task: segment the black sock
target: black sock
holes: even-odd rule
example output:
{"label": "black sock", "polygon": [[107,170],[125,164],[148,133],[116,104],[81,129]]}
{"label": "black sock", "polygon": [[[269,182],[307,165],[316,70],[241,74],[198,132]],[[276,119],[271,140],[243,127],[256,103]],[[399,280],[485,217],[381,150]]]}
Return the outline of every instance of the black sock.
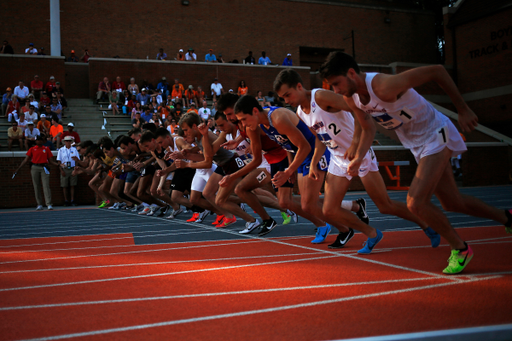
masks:
{"label": "black sock", "polygon": [[510,228],[511,226],[512,228],[512,212],[511,214],[510,210],[505,210],[505,213],[508,219],[506,223],[504,224],[505,226]]}
{"label": "black sock", "polygon": [[192,212],[196,213],[200,213],[204,211],[205,209],[202,208],[196,205],[193,205],[191,208]]}
{"label": "black sock", "polygon": [[462,252],[467,251],[468,247],[467,243],[465,241],[464,243],[465,247],[462,249],[460,249],[458,250]]}

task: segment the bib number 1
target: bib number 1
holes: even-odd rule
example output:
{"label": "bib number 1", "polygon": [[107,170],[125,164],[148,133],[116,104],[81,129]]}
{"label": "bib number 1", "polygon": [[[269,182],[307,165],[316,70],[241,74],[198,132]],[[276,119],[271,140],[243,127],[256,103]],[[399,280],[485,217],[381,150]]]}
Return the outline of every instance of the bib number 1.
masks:
{"label": "bib number 1", "polygon": [[446,144],[448,140],[448,130],[446,126],[443,127],[437,130],[437,142],[442,145]]}

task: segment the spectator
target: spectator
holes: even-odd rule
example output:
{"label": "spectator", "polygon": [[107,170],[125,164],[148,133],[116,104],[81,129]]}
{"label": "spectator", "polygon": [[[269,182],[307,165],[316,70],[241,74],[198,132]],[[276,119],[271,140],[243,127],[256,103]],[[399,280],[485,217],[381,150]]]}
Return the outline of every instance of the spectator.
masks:
{"label": "spectator", "polygon": [[35,111],[35,107],[33,104],[29,104],[29,111],[25,114],[27,122],[33,122],[34,124],[37,123],[38,119],[38,116],[36,112]]}
{"label": "spectator", "polygon": [[48,121],[45,113],[43,113],[40,115],[40,119],[38,123],[37,124],[37,128],[42,135],[48,136],[50,133],[51,124],[49,120]]}
{"label": "spectator", "polygon": [[28,98],[27,103],[29,103],[29,105],[33,105],[36,111],[37,112],[39,105],[39,104],[35,99],[33,94],[29,94]]}
{"label": "spectator", "polygon": [[157,60],[167,60],[167,54],[165,53],[163,48],[161,48],[160,47],[159,52],[156,57]]}
{"label": "spectator", "polygon": [[149,109],[149,106],[145,106],[144,108],[143,106],[143,113],[141,115],[141,119],[145,120],[143,121],[149,123],[150,119],[151,121],[152,116],[153,112],[152,114],[150,107]]}
{"label": "spectator", "polygon": [[30,85],[32,93],[36,96],[37,99],[40,99],[41,92],[43,89],[44,84],[43,83],[40,79],[39,81],[39,76],[35,74],[34,78],[35,79],[31,81]]}
{"label": "spectator", "polygon": [[54,76],[50,76],[49,81],[46,83],[45,90],[48,93],[46,94],[50,94],[52,93],[54,88],[56,87],[55,82],[55,78]]}
{"label": "spectator", "polygon": [[180,84],[175,84],[172,91],[171,95],[175,104],[179,103],[185,106],[185,102],[183,98],[183,93],[181,89],[180,88]]}
{"label": "spectator", "polygon": [[96,104],[98,104],[100,100],[104,101],[108,100],[111,89],[111,86],[107,77],[104,77],[103,81],[100,81],[98,87]]}
{"label": "spectator", "polygon": [[177,53],[176,60],[179,61],[184,61],[185,59],[185,55],[183,49],[179,49],[179,52]]}
{"label": "spectator", "polygon": [[6,112],[8,105],[11,100],[13,95],[12,93],[12,89],[9,87],[6,88],[6,92],[4,95],[3,93],[1,110],[2,112],[2,116],[7,116],[7,112]]}
{"label": "spectator", "polygon": [[133,128],[141,129],[142,127],[146,122],[145,120],[141,118],[141,113],[137,111],[136,113],[135,111],[135,116],[132,120],[132,124]]}
{"label": "spectator", "polygon": [[42,210],[41,182],[42,182],[45,199],[49,211],[53,209],[51,201],[51,192],[49,183],[50,175],[48,164],[57,165],[53,160],[53,156],[51,152],[47,147],[43,146],[44,140],[43,136],[40,134],[36,141],[36,146],[35,146],[28,150],[27,155],[16,171],[17,172],[28,162],[32,162],[31,172],[32,180],[34,188],[37,204],[36,210]]}
{"label": "spectator", "polygon": [[63,96],[61,92],[56,92],[58,93],[55,93],[57,99],[59,103],[62,107],[62,111],[66,111],[65,110],[67,107],[67,101],[64,96]]}
{"label": "spectator", "polygon": [[0,53],[3,54],[14,54],[14,52],[12,46],[7,42],[9,41],[4,40],[3,43],[1,50],[0,48]]}
{"label": "spectator", "polygon": [[30,93],[28,87],[25,86],[23,81],[19,81],[19,85],[14,89],[14,95],[16,95],[21,104],[25,104],[24,103]]}
{"label": "spectator", "polygon": [[179,90],[183,93],[185,90],[183,84],[180,83],[178,78],[177,78],[174,80],[175,84],[173,85],[177,85],[179,86]]}
{"label": "spectator", "polygon": [[203,91],[201,86],[198,86],[197,89],[196,94],[197,100],[200,104],[201,103],[205,100],[205,95],[204,91]]}
{"label": "spectator", "polygon": [[74,131],[74,124],[71,122],[70,121],[67,125],[67,131],[63,132],[62,137],[63,140],[66,136],[71,136],[74,140],[75,144],[81,143],[80,142],[80,137],[78,133]]}
{"label": "spectator", "polygon": [[41,96],[38,109],[39,109],[39,112],[43,112],[45,107],[51,104],[51,99],[47,96],[47,92],[43,90],[41,93]]}
{"label": "spectator", "polygon": [[120,97],[117,91],[112,91],[109,96],[109,103],[110,103],[108,107],[110,109],[112,109],[112,114],[115,115],[119,114],[119,106],[121,102]]}
{"label": "spectator", "polygon": [[62,118],[62,105],[59,103],[57,98],[53,96],[52,101],[52,102],[50,106],[50,109],[53,115],[57,117],[60,121]]}
{"label": "spectator", "polygon": [[[64,206],[76,206],[74,199],[74,190],[77,183],[77,175],[72,174],[75,167],[75,160],[79,158],[79,154],[76,148],[72,144],[74,140],[72,136],[67,136],[63,138],[64,146],[58,150],[57,161],[59,165],[61,175],[60,179],[63,190],[64,201]],[[71,201],[68,201],[67,188],[70,187],[70,197]]]}
{"label": "spectator", "polygon": [[283,65],[288,66],[292,66],[293,64],[292,58],[290,53],[288,53],[282,64]]}
{"label": "spectator", "polygon": [[73,63],[79,62],[79,60],[77,56],[75,55],[75,51],[73,50],[71,50],[71,53],[67,60],[67,62],[75,62]]}
{"label": "spectator", "polygon": [[193,48],[189,48],[189,49],[185,56],[186,61],[195,61],[197,60],[197,56],[194,52],[194,50]]}
{"label": "spectator", "polygon": [[217,57],[217,62],[220,63],[225,63],[225,61],[223,59],[222,54],[219,54],[218,59]]}
{"label": "spectator", "polygon": [[85,63],[88,63],[89,59],[90,58],[92,57],[89,53],[88,49],[85,49],[83,56],[80,59],[81,61]]}
{"label": "spectator", "polygon": [[28,122],[25,117],[25,113],[24,112],[20,112],[19,115],[19,119],[15,121],[18,123],[18,128],[22,130],[24,132],[27,127]]}
{"label": "spectator", "polygon": [[238,89],[238,96],[242,96],[247,94],[248,92],[248,87],[246,85],[244,80],[241,80]]}
{"label": "spectator", "polygon": [[162,126],[162,121],[158,115],[157,113],[153,113],[152,116],[152,117],[149,121],[149,123],[153,123],[158,128]]}
{"label": "spectator", "polygon": [[[148,107],[151,114],[157,113],[158,109],[157,111],[158,105],[154,106],[156,105],[153,105],[153,102],[149,104]],[[156,102],[155,104],[157,104]]]}
{"label": "spectator", "polygon": [[187,115],[188,113],[192,113],[192,112],[196,114],[198,114],[198,112],[194,103],[192,103],[191,102],[190,107],[187,111]]}
{"label": "spectator", "polygon": [[160,90],[165,97],[166,97],[169,95],[169,91],[168,89],[169,85],[167,81],[166,82],[166,77],[162,77],[161,82],[159,82],[157,86],[157,90]]}
{"label": "spectator", "polygon": [[137,113],[142,114],[142,112],[143,110],[140,102],[135,102],[135,105],[132,110],[131,115],[131,116],[132,121],[135,117],[136,112]]}
{"label": "spectator", "polygon": [[209,53],[205,55],[205,62],[216,62],[217,60],[216,56],[215,55],[214,53],[213,55],[213,50],[211,49],[209,49]]}
{"label": "spectator", "polygon": [[184,113],[182,108],[182,104],[179,102],[174,104],[176,105],[175,106],[173,114],[174,117],[178,122],[181,117],[182,117]]}
{"label": "spectator", "polygon": [[185,96],[187,104],[189,105],[193,102],[196,106],[197,108],[197,92],[194,90],[193,85],[189,85],[188,89],[185,92]]}
{"label": "spectator", "polygon": [[270,105],[263,95],[262,91],[258,91],[257,94],[257,96],[255,98],[257,99],[258,103],[261,107],[265,107]]}
{"label": "spectator", "polygon": [[27,127],[24,132],[25,140],[25,149],[27,150],[31,147],[36,144],[36,140],[40,133],[38,129],[34,127],[34,122],[28,122]]}
{"label": "spectator", "polygon": [[264,51],[262,51],[262,56],[259,58],[258,63],[260,65],[267,65],[271,64],[271,60],[266,56],[266,52]]}
{"label": "spectator", "polygon": [[112,90],[118,92],[118,94],[122,101],[125,97],[124,96],[124,91],[127,89],[125,83],[122,81],[120,76],[117,76],[115,81],[112,83]]}
{"label": "spectator", "polygon": [[135,95],[139,94],[139,88],[137,84],[135,84],[135,78],[132,77],[130,80],[130,83],[127,88],[130,94]]}
{"label": "spectator", "polygon": [[17,121],[13,121],[15,122],[12,122],[12,127],[8,128],[7,134],[8,136],[8,150],[11,151],[12,149],[12,145],[14,144],[18,144],[20,148],[20,150],[23,150],[23,143],[24,135],[23,130],[18,127],[18,125]]}
{"label": "spectator", "polygon": [[29,110],[30,102],[28,98],[27,99],[25,103],[21,108],[20,112],[27,113]]}
{"label": "spectator", "polygon": [[50,128],[50,140],[56,147],[58,149],[60,148],[62,137],[63,131],[63,127],[60,123],[59,125],[59,120],[57,117],[53,117],[52,120],[52,124]]}
{"label": "spectator", "polygon": [[203,120],[207,120],[211,115],[211,111],[207,106],[207,102],[205,101],[203,101],[202,106],[199,110],[199,115]]}
{"label": "spectator", "polygon": [[40,47],[42,48],[39,48],[39,51],[37,55],[46,55],[44,47]]}
{"label": "spectator", "polygon": [[148,105],[150,101],[150,96],[146,93],[147,89],[146,88],[142,88],[141,93],[139,93],[136,97],[137,102],[139,102],[142,106],[147,105]]}
{"label": "spectator", "polygon": [[162,91],[161,90],[157,90],[157,92],[151,97],[152,99],[152,103],[155,108],[159,108],[157,107],[163,102],[163,98],[165,98],[166,97],[162,95]]}
{"label": "spectator", "polygon": [[217,100],[215,99],[213,99],[212,104],[211,111],[211,115],[214,116],[215,116],[215,115],[217,111]]}
{"label": "spectator", "polygon": [[157,111],[160,116],[163,119],[161,120],[166,120],[167,116],[168,118],[170,114],[170,109],[163,103],[162,102],[160,106],[158,106]]}
{"label": "spectator", "polygon": [[54,97],[56,93],[59,93],[64,94],[64,90],[61,86],[61,83],[57,81],[56,83],[55,81],[55,86],[52,91],[51,94]]}
{"label": "spectator", "polygon": [[269,91],[267,96],[265,96],[265,100],[267,101],[270,106],[274,105],[276,97],[274,93],[275,92]]}
{"label": "spectator", "polygon": [[25,49],[25,54],[36,55],[37,55],[38,52],[36,48],[35,48],[33,43],[30,43],[28,48]]}
{"label": "spectator", "polygon": [[249,55],[244,59],[244,63],[247,64],[255,64],[256,62],[254,57],[253,56],[253,52],[251,51],[249,51]]}
{"label": "spectator", "polygon": [[13,118],[16,120],[18,119],[18,114],[21,110],[21,106],[16,95],[12,95],[11,100],[8,104],[7,107],[6,115],[4,116],[8,117],[8,122],[11,122]]}
{"label": "spectator", "polygon": [[213,83],[211,85],[211,94],[213,99],[215,99],[219,96],[221,96],[224,92],[222,85],[219,83],[217,78],[215,78]]}
{"label": "spectator", "polygon": [[177,134],[177,131],[179,127],[175,118],[171,118],[170,123],[167,127],[167,130],[172,134]]}

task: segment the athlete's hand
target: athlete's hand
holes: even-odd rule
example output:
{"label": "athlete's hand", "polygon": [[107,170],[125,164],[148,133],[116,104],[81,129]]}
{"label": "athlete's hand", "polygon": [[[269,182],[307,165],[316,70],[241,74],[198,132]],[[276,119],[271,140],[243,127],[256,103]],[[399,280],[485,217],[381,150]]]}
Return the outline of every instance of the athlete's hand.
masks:
{"label": "athlete's hand", "polygon": [[225,148],[226,149],[231,150],[235,149],[238,145],[238,144],[235,140],[231,140],[231,141],[226,142],[222,144],[221,143],[221,147]]}
{"label": "athlete's hand", "polygon": [[206,136],[208,133],[208,127],[203,123],[202,123],[197,127],[200,133],[204,136]]}
{"label": "athlete's hand", "polygon": [[351,176],[353,177],[358,176],[358,172],[363,160],[359,158],[354,158],[349,164],[347,168],[347,173]]}
{"label": "athlete's hand", "polygon": [[166,160],[172,159],[173,160],[181,159],[184,159],[184,156],[182,152],[180,151],[176,151],[174,152],[169,154],[169,152],[165,157]]}
{"label": "athlete's hand", "polygon": [[160,197],[161,196],[164,194],[162,189],[159,185],[159,187],[157,187],[157,193]]}
{"label": "athlete's hand", "polygon": [[478,125],[478,118],[474,112],[468,107],[467,107],[463,110],[459,110],[458,115],[458,122],[460,127],[463,132],[470,132],[475,129]]}
{"label": "athlete's hand", "polygon": [[351,144],[349,148],[346,151],[343,157],[348,160],[350,161],[354,159],[357,149],[358,146],[353,144]]}
{"label": "athlete's hand", "polygon": [[162,175],[162,170],[158,170],[155,172],[155,176],[157,177],[161,177],[163,174]]}
{"label": "athlete's hand", "polygon": [[175,160],[175,162],[176,168],[180,169],[185,168],[188,166],[188,162],[184,160],[180,159],[179,159]]}
{"label": "athlete's hand", "polygon": [[312,164],[310,166],[309,174],[309,178],[315,180],[315,181],[319,179],[319,173],[318,175],[319,170],[317,166]]}
{"label": "athlete's hand", "polygon": [[220,180],[219,185],[219,186],[223,187],[227,187],[231,184],[233,180],[231,179],[230,175],[226,175]]}
{"label": "athlete's hand", "polygon": [[291,177],[284,171],[280,171],[276,173],[272,179],[272,182],[275,187],[280,187],[286,183]]}

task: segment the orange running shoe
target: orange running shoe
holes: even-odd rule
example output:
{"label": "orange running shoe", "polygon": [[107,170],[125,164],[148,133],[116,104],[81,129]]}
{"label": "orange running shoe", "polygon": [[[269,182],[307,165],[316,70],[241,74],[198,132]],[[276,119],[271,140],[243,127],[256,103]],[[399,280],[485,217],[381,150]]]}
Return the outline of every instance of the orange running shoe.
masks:
{"label": "orange running shoe", "polygon": [[220,224],[222,220],[223,220],[225,216],[223,215],[217,215],[217,219],[212,223],[212,225],[216,225]]}
{"label": "orange running shoe", "polygon": [[222,222],[214,227],[218,228],[223,228],[228,226],[236,222],[236,217],[234,216],[231,218],[224,217]]}
{"label": "orange running shoe", "polygon": [[191,218],[186,221],[188,222],[195,222],[199,217],[199,213],[194,213],[192,217]]}

